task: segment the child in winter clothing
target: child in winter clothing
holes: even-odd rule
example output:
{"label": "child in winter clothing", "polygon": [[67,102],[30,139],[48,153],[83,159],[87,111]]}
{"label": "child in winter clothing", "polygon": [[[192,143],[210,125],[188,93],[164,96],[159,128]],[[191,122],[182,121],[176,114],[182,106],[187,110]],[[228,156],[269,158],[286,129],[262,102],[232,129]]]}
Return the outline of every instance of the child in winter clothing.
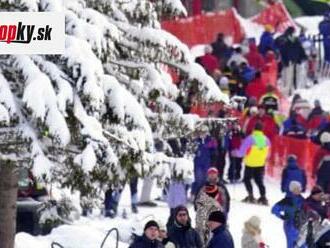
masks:
{"label": "child in winter clothing", "polygon": [[164,246],[164,248],[176,248],[174,244],[175,243],[170,242],[166,228],[166,227],[162,221],[160,220],[157,221],[157,222],[159,226],[159,238],[158,238]]}
{"label": "child in winter clothing", "polygon": [[249,220],[244,223],[243,235],[241,239],[241,247],[244,248],[262,248],[266,247],[264,243],[263,241],[262,243],[260,224],[261,221],[259,217],[255,216],[252,216]]}

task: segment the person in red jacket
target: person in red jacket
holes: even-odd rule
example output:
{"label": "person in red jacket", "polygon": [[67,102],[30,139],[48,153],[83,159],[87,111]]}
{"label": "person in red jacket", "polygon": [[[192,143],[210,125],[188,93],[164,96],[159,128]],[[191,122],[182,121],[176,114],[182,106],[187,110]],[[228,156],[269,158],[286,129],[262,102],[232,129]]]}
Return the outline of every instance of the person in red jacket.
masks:
{"label": "person in red jacket", "polygon": [[261,70],[264,66],[265,63],[264,62],[263,56],[259,53],[257,46],[254,41],[249,44],[249,53],[245,54],[247,55],[245,56],[248,61],[249,65],[253,67],[257,70]]}
{"label": "person in red jacket", "polygon": [[260,105],[258,111],[258,115],[255,116],[251,118],[247,124],[246,131],[245,135],[250,135],[253,131],[256,124],[257,123],[262,123],[263,125],[263,130],[262,130],[267,137],[271,140],[278,134],[279,130],[277,125],[273,118],[270,115],[266,114],[266,110],[265,110],[264,106]]}
{"label": "person in red jacket", "polygon": [[215,70],[219,69],[219,62],[217,58],[213,55],[212,54],[212,47],[208,45],[206,46],[205,47],[205,55],[201,56],[200,58],[200,62],[201,64],[204,68],[208,74],[212,76]]}
{"label": "person in red jacket", "polygon": [[193,0],[192,5],[193,16],[200,15],[201,15],[202,11],[202,0]]}
{"label": "person in red jacket", "polygon": [[259,102],[260,97],[266,93],[266,85],[262,82],[261,75],[261,74],[258,70],[255,75],[255,79],[248,84],[245,90],[245,94],[249,99],[253,97]]}

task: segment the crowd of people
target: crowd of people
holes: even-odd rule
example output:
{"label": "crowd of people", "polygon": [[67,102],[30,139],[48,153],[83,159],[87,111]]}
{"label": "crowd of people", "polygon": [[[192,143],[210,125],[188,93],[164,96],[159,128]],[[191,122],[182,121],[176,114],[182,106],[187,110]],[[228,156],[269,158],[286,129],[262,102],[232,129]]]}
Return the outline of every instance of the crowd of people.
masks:
{"label": "crowd of people", "polygon": [[[316,100],[312,108],[308,101],[297,94],[293,96],[288,115],[280,113],[281,95],[290,96],[296,88],[305,87],[307,75],[310,81],[315,82],[315,47],[302,31],[297,37],[294,28],[290,27],[275,39],[273,28],[267,24],[259,42],[254,39],[247,39],[238,46],[233,47],[226,44],[226,37],[220,33],[212,44],[205,47],[205,55],[196,58],[196,62],[203,66],[208,74],[214,78],[221,90],[231,96],[244,96],[247,100],[244,107],[238,107],[236,114],[240,120],[224,135],[219,135],[205,127],[195,133],[194,182],[188,182],[182,177],[173,177],[165,185],[162,198],[167,201],[170,209],[168,222],[166,227],[159,222],[151,221],[146,224],[143,236],[135,238],[130,248],[151,247],[174,247],[179,248],[218,247],[229,248],[234,247],[233,240],[226,224],[230,207],[230,197],[226,184],[243,182],[247,192],[242,202],[269,206],[264,182],[265,168],[270,155],[273,141],[279,134],[294,139],[310,139],[320,147],[314,159],[312,176],[316,178],[316,182],[307,200],[300,194],[307,189],[307,177],[303,165],[298,165],[296,154],[290,154],[282,173],[281,188],[286,196],[272,207],[271,212],[283,221],[288,248],[305,247],[310,239],[309,225],[317,225],[330,218],[330,114],[323,110],[320,101]],[[259,216],[253,216],[245,222],[241,242],[243,248],[258,248],[267,247],[261,238],[260,221]],[[110,188],[106,194],[105,203],[105,215],[111,217],[116,216],[121,190]],[[168,141],[174,156],[182,157],[188,141],[182,138]],[[132,213],[138,213],[137,188],[137,179],[130,179]],[[149,195],[142,200],[143,204],[151,206],[155,204],[149,200],[152,183],[150,178],[144,178],[143,195]],[[193,229],[187,206],[189,201],[193,203],[196,212],[195,227]],[[177,100],[185,112],[190,112],[194,101],[194,94],[190,94],[192,99],[188,104]],[[226,117],[227,113],[222,108],[209,114],[216,117]],[[330,226],[317,247],[321,247],[323,240],[330,240]],[[259,191],[259,197],[255,197],[252,180],[256,183]],[[271,79],[263,76],[271,71],[275,71],[275,78]],[[159,146],[158,151],[164,151],[165,147]],[[303,242],[301,246],[297,246],[299,242]]]}

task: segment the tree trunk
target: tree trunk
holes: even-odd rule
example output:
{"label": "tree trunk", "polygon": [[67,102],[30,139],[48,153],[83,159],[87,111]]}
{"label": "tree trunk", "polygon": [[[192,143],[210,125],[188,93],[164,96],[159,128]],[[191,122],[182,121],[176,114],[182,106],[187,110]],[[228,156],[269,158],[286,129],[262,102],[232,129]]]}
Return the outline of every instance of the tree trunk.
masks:
{"label": "tree trunk", "polygon": [[15,165],[15,162],[10,161],[6,161],[0,160],[0,248],[14,248],[15,237],[16,229],[16,206],[18,183],[18,172]]}

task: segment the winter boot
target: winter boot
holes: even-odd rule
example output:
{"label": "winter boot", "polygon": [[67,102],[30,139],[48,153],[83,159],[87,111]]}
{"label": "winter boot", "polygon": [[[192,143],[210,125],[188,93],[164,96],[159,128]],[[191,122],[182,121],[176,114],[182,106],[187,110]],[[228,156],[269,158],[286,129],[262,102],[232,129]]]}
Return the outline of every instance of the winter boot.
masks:
{"label": "winter boot", "polygon": [[128,218],[126,209],[123,209],[122,216],[123,219],[127,219]]}
{"label": "winter boot", "polygon": [[269,205],[267,198],[265,196],[261,196],[258,200],[258,202],[257,200],[258,204],[264,205],[267,206]]}
{"label": "winter boot", "polygon": [[117,214],[115,210],[111,209],[107,210],[105,210],[105,217],[115,218]]}
{"label": "winter boot", "polygon": [[137,214],[138,213],[138,209],[136,204],[132,204],[131,208],[132,212],[133,213]]}
{"label": "winter boot", "polygon": [[157,203],[150,201],[146,201],[148,202],[140,202],[136,205],[142,206],[149,207],[157,207]]}
{"label": "winter boot", "polygon": [[248,195],[247,197],[242,200],[242,202],[247,203],[255,203],[256,201],[253,195]]}

